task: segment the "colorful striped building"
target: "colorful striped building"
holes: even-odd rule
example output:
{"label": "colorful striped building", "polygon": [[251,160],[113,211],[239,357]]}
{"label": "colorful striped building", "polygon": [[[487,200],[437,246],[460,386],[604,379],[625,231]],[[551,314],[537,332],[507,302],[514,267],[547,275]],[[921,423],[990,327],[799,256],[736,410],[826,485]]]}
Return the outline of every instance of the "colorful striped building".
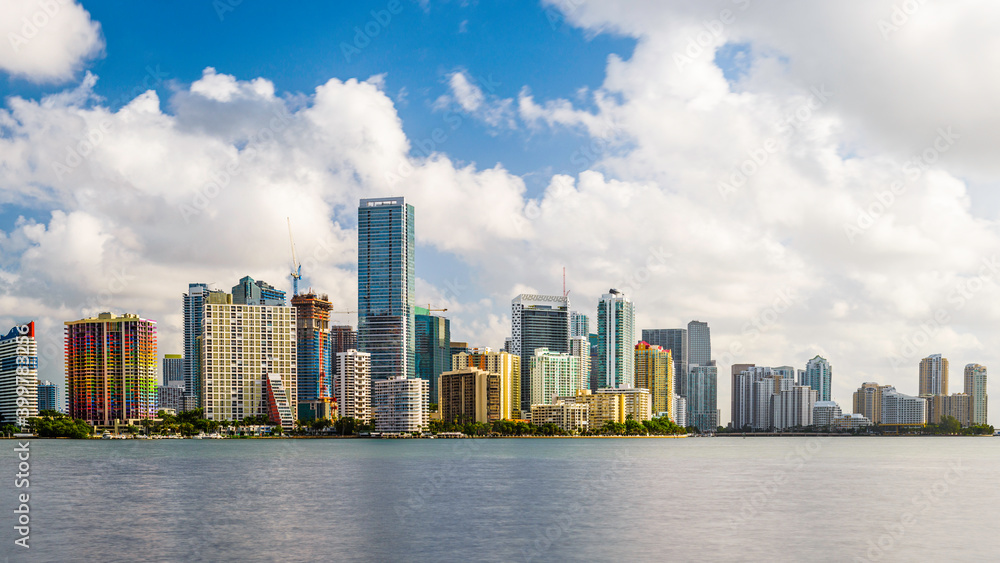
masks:
{"label": "colorful striped building", "polygon": [[333,391],[332,385],[330,315],[332,304],[326,295],[320,295],[310,292],[293,296],[291,302],[296,311],[297,376],[298,402],[311,401],[330,397]]}
{"label": "colorful striped building", "polygon": [[156,321],[144,319],[132,314],[117,315],[102,312],[97,317],[65,322],[65,361],[67,392],[70,416],[98,425],[111,425],[116,420],[155,418],[157,405],[157,348]]}

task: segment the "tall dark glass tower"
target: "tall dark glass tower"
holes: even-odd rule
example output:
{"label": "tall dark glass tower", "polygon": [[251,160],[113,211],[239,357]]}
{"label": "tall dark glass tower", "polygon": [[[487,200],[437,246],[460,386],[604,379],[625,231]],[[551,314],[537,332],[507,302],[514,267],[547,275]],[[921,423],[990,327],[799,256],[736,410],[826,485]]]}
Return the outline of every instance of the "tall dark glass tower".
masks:
{"label": "tall dark glass tower", "polygon": [[530,412],[531,382],[530,372],[531,368],[531,358],[537,348],[547,348],[552,352],[569,353],[570,317],[570,305],[568,297],[527,294],[521,294],[512,300],[512,335],[508,352],[521,357],[521,404],[522,412]]}
{"label": "tall dark glass tower", "polygon": [[438,403],[438,381],[440,374],[451,370],[451,359],[450,320],[444,317],[432,315],[428,309],[416,306],[415,323],[416,364],[415,369],[417,376],[429,382],[430,396],[430,403]]}
{"label": "tall dark glass tower", "polygon": [[415,318],[414,305],[415,285],[414,262],[414,207],[405,203],[403,197],[361,199],[358,214],[358,345],[361,351],[371,353],[371,373],[373,379],[383,379],[395,376],[415,377]]}

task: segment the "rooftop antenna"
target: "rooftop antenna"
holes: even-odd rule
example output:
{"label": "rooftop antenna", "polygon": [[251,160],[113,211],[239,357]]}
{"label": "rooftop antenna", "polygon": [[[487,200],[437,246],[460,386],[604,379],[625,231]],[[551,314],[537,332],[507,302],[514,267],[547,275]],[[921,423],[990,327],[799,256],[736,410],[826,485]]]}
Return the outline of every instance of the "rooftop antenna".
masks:
{"label": "rooftop antenna", "polygon": [[293,288],[293,296],[298,295],[298,282],[302,276],[301,272],[302,268],[301,264],[297,261],[290,223],[290,218],[286,217],[286,220],[288,224],[289,237],[293,261],[293,268],[291,273]]}
{"label": "rooftop antenna", "polygon": [[564,265],[563,270],[563,297],[566,298],[568,297],[569,293],[570,292],[566,290],[566,269]]}

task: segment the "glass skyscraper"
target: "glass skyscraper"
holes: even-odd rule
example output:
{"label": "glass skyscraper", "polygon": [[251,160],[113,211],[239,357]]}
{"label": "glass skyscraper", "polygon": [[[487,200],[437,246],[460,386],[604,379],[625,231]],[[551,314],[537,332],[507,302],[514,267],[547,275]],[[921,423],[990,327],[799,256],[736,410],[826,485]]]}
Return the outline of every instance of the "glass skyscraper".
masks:
{"label": "glass skyscraper", "polygon": [[598,381],[598,388],[631,388],[635,386],[635,362],[634,347],[636,343],[635,332],[635,317],[634,304],[621,292],[611,288],[608,294],[603,295],[598,305],[598,356],[599,360]]}
{"label": "glass skyscraper", "polygon": [[438,403],[438,379],[441,373],[452,370],[450,331],[450,320],[442,316],[431,315],[428,309],[420,307],[415,307],[415,354],[416,364],[415,368],[417,376],[429,382],[430,403]]}
{"label": "glass skyscraper", "polygon": [[521,294],[512,300],[512,335],[509,345],[509,352],[521,358],[521,408],[523,413],[529,413],[532,393],[531,384],[531,360],[537,348],[547,348],[550,352],[569,353],[570,315],[568,297],[528,294]]}
{"label": "glass skyscraper", "polygon": [[373,379],[384,379],[396,376],[415,377],[415,336],[414,208],[401,197],[361,199],[358,212],[358,344],[361,351],[371,354],[371,375]]}

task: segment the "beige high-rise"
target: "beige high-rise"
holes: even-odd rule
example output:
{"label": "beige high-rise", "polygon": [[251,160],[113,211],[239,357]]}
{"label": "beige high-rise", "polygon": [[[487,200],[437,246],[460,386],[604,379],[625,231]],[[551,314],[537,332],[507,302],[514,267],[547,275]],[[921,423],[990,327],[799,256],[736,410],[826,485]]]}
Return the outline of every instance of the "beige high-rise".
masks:
{"label": "beige high-rise", "polygon": [[939,354],[935,354],[922,359],[919,366],[919,395],[948,395],[948,360]]}

